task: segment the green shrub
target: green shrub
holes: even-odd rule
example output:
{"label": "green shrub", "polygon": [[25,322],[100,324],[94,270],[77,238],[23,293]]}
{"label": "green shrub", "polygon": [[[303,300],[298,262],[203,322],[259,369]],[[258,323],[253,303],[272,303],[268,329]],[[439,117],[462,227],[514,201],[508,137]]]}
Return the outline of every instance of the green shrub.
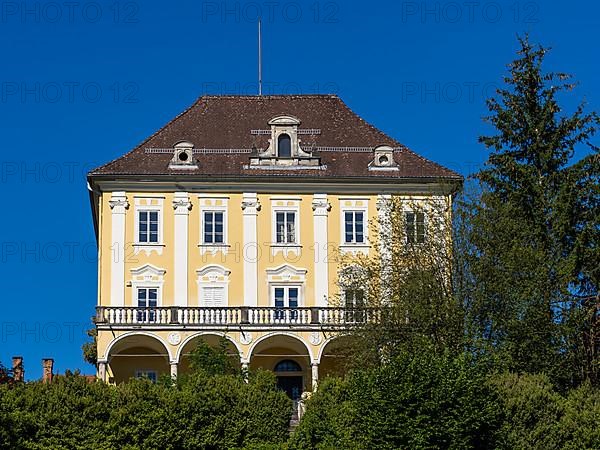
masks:
{"label": "green shrub", "polygon": [[378,449],[417,448],[488,448],[492,445],[495,431],[499,426],[500,416],[498,399],[486,382],[485,371],[465,356],[456,358],[446,355],[441,356],[428,352],[418,355],[403,354],[379,368],[351,373],[346,379],[323,383],[319,390],[308,403],[307,411],[296,433],[291,441],[290,447],[302,449],[365,448]]}
{"label": "green shrub", "polygon": [[49,385],[38,382],[11,386],[0,386],[0,448],[41,449],[154,449],[203,449],[243,448],[247,446],[280,445],[287,441],[289,420],[291,413],[291,402],[283,392],[277,390],[273,374],[254,373],[247,384],[241,376],[225,375],[209,376],[206,371],[200,371],[176,383],[152,383],[148,380],[132,380],[118,386],[109,386],[99,382],[89,383],[85,378],[74,375],[58,377]]}
{"label": "green shrub", "polygon": [[498,436],[497,447],[508,449],[521,448],[551,450],[556,449],[600,449],[600,391],[586,384],[569,391],[565,397],[556,391],[546,375],[524,375],[504,374],[492,378],[492,384],[502,400],[506,418]]}

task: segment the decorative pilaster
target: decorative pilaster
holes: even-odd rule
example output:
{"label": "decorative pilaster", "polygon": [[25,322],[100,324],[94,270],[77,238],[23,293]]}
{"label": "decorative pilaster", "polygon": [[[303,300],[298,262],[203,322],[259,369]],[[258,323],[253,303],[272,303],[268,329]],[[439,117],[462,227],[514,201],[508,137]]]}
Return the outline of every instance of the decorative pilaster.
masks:
{"label": "decorative pilaster", "polygon": [[178,366],[177,362],[171,362],[170,365],[170,374],[172,379],[175,380],[177,379],[178,373]]}
{"label": "decorative pilaster", "polygon": [[244,274],[244,306],[257,306],[258,302],[258,268],[259,248],[257,240],[257,217],[260,210],[261,206],[256,193],[243,193],[243,197],[241,205],[243,212],[243,250],[242,250]]}
{"label": "decorative pilaster", "polygon": [[175,306],[188,306],[188,241],[188,230],[189,212],[192,207],[190,200],[186,192],[175,192],[173,200],[174,216],[174,273],[173,277],[174,283],[174,302]]}
{"label": "decorative pilaster", "polygon": [[246,361],[242,361],[241,368],[243,377],[245,382],[248,383],[249,381],[249,363]]}
{"label": "decorative pilaster", "polygon": [[319,363],[313,362],[311,365],[312,384],[312,388],[313,392],[316,392],[318,386],[319,378]]}
{"label": "decorative pilaster", "polygon": [[100,381],[105,382],[106,382],[106,373],[107,363],[104,361],[98,361],[97,366],[97,377]]}
{"label": "decorative pilaster", "polygon": [[388,299],[391,294],[389,289],[390,283],[387,281],[391,278],[392,272],[392,263],[391,259],[392,253],[391,206],[391,195],[387,194],[380,194],[377,199],[376,206],[378,213],[378,227],[377,231],[379,238],[379,250],[382,261],[382,286],[381,286],[384,302]]}
{"label": "decorative pilaster", "polygon": [[314,194],[312,205],[313,212],[314,248],[314,266],[315,288],[315,306],[324,307],[328,305],[328,289],[329,285],[328,270],[328,214],[331,209],[331,206],[327,199],[327,194]]}
{"label": "decorative pilaster", "polygon": [[121,191],[117,191],[112,193],[109,203],[112,212],[111,235],[111,274],[110,305],[118,307],[124,306],[125,284],[125,228],[126,212],[129,207],[129,203],[125,192]]}

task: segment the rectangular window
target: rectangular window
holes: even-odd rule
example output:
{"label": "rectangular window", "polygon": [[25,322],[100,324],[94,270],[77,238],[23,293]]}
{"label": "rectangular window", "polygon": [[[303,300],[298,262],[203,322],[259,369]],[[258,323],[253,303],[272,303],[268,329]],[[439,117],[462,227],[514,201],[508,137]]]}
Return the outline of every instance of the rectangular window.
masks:
{"label": "rectangular window", "polygon": [[203,305],[206,307],[221,307],[225,306],[225,287],[202,287],[203,301]]}
{"label": "rectangular window", "polygon": [[156,321],[156,312],[158,297],[158,288],[138,288],[137,292],[138,296],[138,307],[137,318],[138,322],[152,322]]}
{"label": "rectangular window", "polygon": [[292,244],[296,243],[296,212],[289,211],[287,212],[276,212],[276,243]]}
{"label": "rectangular window", "polygon": [[141,370],[137,369],[135,373],[135,377],[138,378],[145,378],[149,379],[152,383],[156,383],[157,379],[157,372],[152,370]]}
{"label": "rectangular window", "polygon": [[220,211],[205,211],[203,218],[204,231],[203,232],[204,239],[203,244],[224,244],[224,212]]}
{"label": "rectangular window", "polygon": [[407,242],[412,244],[416,243],[421,244],[425,242],[425,214],[422,212],[406,212],[405,214]]}
{"label": "rectangular window", "polygon": [[298,312],[295,310],[298,308],[299,298],[299,287],[276,287],[273,292],[274,292],[275,315],[275,319],[280,320],[296,320],[298,317]]}
{"label": "rectangular window", "polygon": [[346,289],[344,292],[346,311],[346,321],[351,322],[362,322],[364,318],[365,311],[364,310],[365,305],[364,300],[364,291],[361,289]]}
{"label": "rectangular window", "polygon": [[364,243],[364,211],[346,211],[344,214],[344,225],[345,243]]}
{"label": "rectangular window", "polygon": [[138,241],[141,243],[159,243],[159,211],[138,211]]}

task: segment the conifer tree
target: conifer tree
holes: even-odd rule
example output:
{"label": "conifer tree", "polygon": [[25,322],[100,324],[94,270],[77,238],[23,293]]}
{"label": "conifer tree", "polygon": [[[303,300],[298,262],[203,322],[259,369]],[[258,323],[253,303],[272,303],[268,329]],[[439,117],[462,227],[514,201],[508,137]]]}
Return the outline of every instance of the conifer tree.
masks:
{"label": "conifer tree", "polygon": [[[481,183],[482,193],[479,203],[471,208],[469,268],[472,272],[473,284],[470,315],[479,338],[499,355],[509,369],[527,372],[545,372],[561,383],[576,383],[583,378],[596,378],[597,362],[594,340],[598,287],[600,283],[598,246],[600,197],[598,187],[600,173],[598,148],[590,143],[599,123],[597,114],[586,112],[582,102],[572,114],[564,113],[557,96],[571,92],[575,85],[568,74],[545,72],[542,66],[548,49],[533,45],[525,38],[519,38],[518,58],[509,65],[509,74],[504,77],[505,86],[497,90],[497,96],[486,101],[491,115],[484,119],[496,129],[495,134],[479,137],[490,153],[486,166],[474,176]],[[573,162],[575,150],[581,145],[588,145],[590,151],[581,161]]]}

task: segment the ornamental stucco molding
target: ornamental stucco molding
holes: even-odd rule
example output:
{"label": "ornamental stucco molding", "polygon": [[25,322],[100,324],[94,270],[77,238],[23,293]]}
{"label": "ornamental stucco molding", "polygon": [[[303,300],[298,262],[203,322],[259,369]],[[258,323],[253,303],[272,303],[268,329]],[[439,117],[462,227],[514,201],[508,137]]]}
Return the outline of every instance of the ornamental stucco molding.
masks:
{"label": "ornamental stucco molding", "polygon": [[258,199],[259,198],[253,197],[255,198],[250,197],[245,197],[242,201],[241,203],[241,207],[244,212],[244,214],[257,214],[257,212],[261,210],[261,205]]}
{"label": "ornamental stucco molding", "polygon": [[130,205],[128,201],[127,196],[123,194],[113,194],[109,201],[109,205],[114,215],[115,214],[125,214],[126,210],[128,209]]}
{"label": "ornamental stucco molding", "polygon": [[313,198],[312,204],[313,214],[317,216],[326,216],[330,212],[332,207],[326,198]]}
{"label": "ornamental stucco molding", "polygon": [[180,193],[176,193],[174,198],[172,202],[173,207],[175,211],[175,214],[188,214],[192,208],[192,204],[189,198],[186,193],[178,195]]}

